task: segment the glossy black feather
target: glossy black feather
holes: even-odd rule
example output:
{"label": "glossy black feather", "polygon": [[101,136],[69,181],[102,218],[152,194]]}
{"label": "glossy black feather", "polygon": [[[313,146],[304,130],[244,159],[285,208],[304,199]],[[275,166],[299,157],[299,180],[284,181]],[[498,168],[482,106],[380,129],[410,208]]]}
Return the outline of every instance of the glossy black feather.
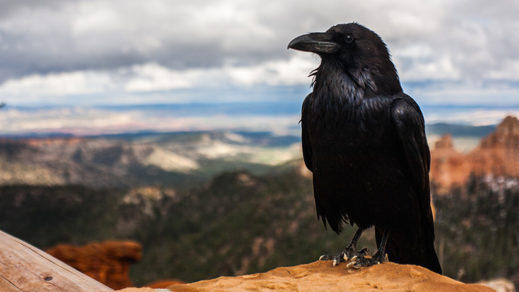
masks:
{"label": "glossy black feather", "polygon": [[[378,243],[382,231],[391,231],[387,249],[390,260],[400,263],[418,264],[440,273],[441,269],[434,248],[434,230],[430,202],[429,179],[430,155],[424,130],[424,119],[419,107],[413,99],[402,92],[398,76],[385,45],[378,35],[368,29],[357,24],[336,25],[326,32],[331,42],[339,45],[341,49],[335,53],[320,53],[322,64],[312,73],[315,77],[312,93],[307,96],[303,104],[301,121],[304,162],[313,173],[314,191],[317,215],[338,234],[345,223],[356,224],[361,228],[376,227]],[[353,35],[355,42],[342,42],[345,35]]]}

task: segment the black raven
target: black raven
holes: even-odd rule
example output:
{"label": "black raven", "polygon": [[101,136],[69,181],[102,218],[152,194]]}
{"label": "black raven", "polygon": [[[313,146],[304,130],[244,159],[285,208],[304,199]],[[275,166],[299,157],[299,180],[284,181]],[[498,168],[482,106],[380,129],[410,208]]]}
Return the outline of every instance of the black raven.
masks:
{"label": "black raven", "polygon": [[[348,266],[361,267],[383,262],[387,253],[389,260],[399,263],[420,265],[438,273],[441,269],[434,247],[434,229],[430,201],[429,175],[430,163],[430,154],[424,130],[424,118],[416,102],[402,91],[400,81],[385,44],[376,33],[356,23],[335,25],[323,33],[310,33],[297,37],[289,43],[288,48],[317,53],[321,59],[321,65],[310,74],[314,76],[313,90],[303,102],[301,124],[304,162],[312,173],[317,216],[339,234],[345,222],[359,227],[350,245],[342,252],[335,256],[322,256],[321,259],[331,259],[335,265],[342,261],[350,260]],[[378,250],[372,257],[364,257],[367,250],[356,251],[356,244],[363,230],[375,225]]]}

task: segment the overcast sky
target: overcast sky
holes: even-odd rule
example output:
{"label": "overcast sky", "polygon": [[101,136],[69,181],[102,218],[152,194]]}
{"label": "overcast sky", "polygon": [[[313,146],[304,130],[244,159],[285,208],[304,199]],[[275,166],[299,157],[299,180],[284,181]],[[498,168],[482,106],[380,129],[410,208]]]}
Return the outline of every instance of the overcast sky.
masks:
{"label": "overcast sky", "polygon": [[[318,57],[305,53],[285,50],[292,37],[311,31],[322,31],[335,24],[356,21],[376,31],[387,43],[406,89],[421,103],[486,103],[519,104],[519,1],[448,0],[370,0],[360,1],[330,0],[310,1],[210,0],[171,1],[163,0],[133,1],[52,0],[40,1],[0,0],[0,100],[12,104],[32,104],[167,103],[199,101],[215,102],[228,100],[225,91],[245,92],[270,87],[308,87],[312,80],[306,76],[319,62]],[[262,97],[236,94],[230,99],[236,101]],[[200,88],[211,88],[215,96],[200,96]],[[270,95],[270,99],[283,98]]]}

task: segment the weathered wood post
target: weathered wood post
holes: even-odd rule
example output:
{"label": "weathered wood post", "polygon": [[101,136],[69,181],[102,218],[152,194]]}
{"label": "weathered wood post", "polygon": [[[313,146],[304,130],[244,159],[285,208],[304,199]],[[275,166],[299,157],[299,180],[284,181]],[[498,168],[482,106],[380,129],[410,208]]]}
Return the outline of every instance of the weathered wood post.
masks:
{"label": "weathered wood post", "polygon": [[5,292],[17,291],[15,292],[25,291],[29,292],[36,291],[50,291],[54,292],[58,291],[69,292],[74,291],[96,292],[113,291],[112,289],[67,265],[59,260],[31,245],[4,232],[0,231],[0,291]]}

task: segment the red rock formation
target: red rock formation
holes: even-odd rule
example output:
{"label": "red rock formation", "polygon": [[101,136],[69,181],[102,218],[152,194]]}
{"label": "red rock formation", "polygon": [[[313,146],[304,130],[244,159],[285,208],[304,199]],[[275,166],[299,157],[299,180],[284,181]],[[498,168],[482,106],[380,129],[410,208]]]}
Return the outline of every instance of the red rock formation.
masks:
{"label": "red rock formation", "polygon": [[435,143],[435,147],[431,152],[431,168],[430,172],[431,180],[437,187],[440,194],[446,193],[452,186],[464,184],[470,175],[471,167],[464,154],[459,152],[454,149],[451,135],[448,134],[441,137],[441,139]]}
{"label": "red rock formation", "polygon": [[142,255],[141,251],[142,249],[139,243],[131,241],[106,241],[99,243],[93,243],[82,246],[74,246],[65,244],[61,244],[46,250],[46,252],[63,261],[69,265],[114,289],[119,289],[132,286],[128,273],[130,265],[140,260]]}
{"label": "red rock formation", "polygon": [[498,126],[495,132],[491,134],[482,140],[479,147],[471,153],[469,157],[473,165],[473,169],[475,173],[497,176],[504,176],[519,177],[519,121],[516,117],[508,116]]}
{"label": "red rock formation", "polygon": [[443,136],[436,144],[434,148],[431,152],[431,180],[438,188],[439,194],[445,194],[448,190],[454,186],[465,184],[471,174],[496,177],[502,176],[519,178],[519,120],[513,116],[508,116],[499,124],[495,132],[489,135],[482,140],[479,146],[468,154],[464,154],[456,151],[453,147],[450,135]]}
{"label": "red rock formation", "polygon": [[481,141],[481,148],[493,148],[498,147],[510,149],[519,149],[519,120],[515,117],[511,116],[507,116],[498,126],[495,132],[491,134]]}

